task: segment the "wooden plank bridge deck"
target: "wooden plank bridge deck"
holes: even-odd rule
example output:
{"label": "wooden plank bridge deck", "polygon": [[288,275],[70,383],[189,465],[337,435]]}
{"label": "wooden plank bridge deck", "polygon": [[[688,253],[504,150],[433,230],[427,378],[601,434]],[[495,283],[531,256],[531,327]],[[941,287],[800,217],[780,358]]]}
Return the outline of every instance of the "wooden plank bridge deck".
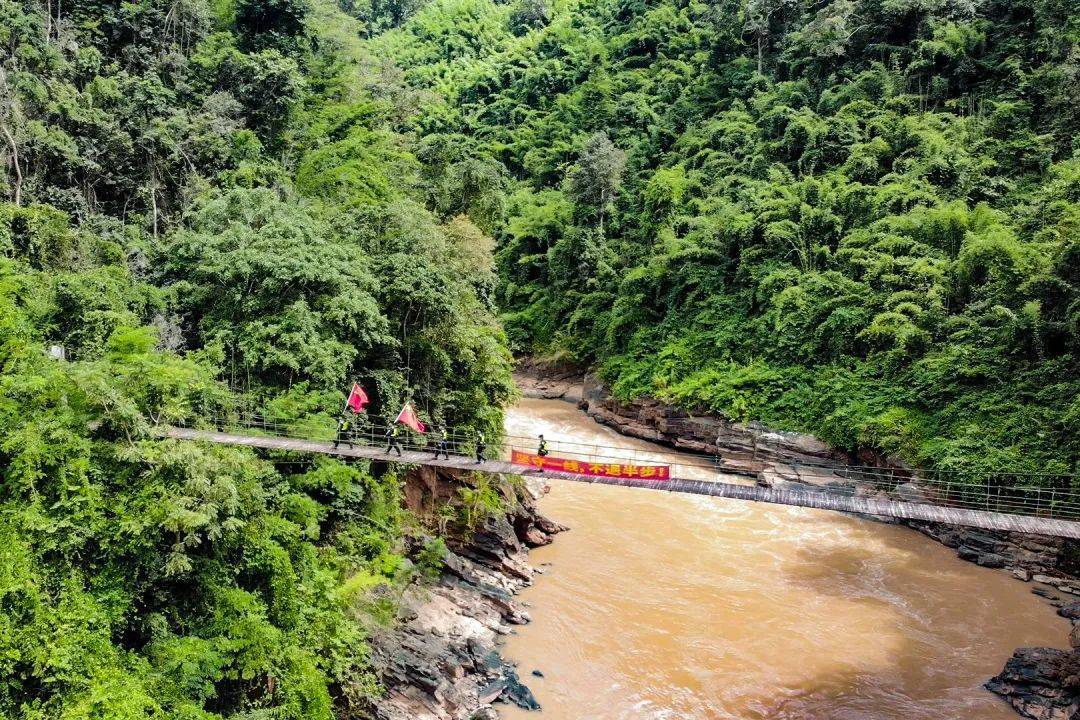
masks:
{"label": "wooden plank bridge deck", "polygon": [[[810,508],[981,528],[1080,539],[1080,522],[1049,518],[893,500],[879,497],[864,497],[819,488],[742,485],[721,481],[674,478],[663,481],[634,478],[616,478],[596,477],[548,470],[541,475],[545,478],[558,478],[572,481],[622,486]],[[535,471],[497,459],[480,463],[463,456],[451,456],[449,460],[432,458],[432,451],[404,451],[400,458],[395,454],[387,455],[382,448],[363,445],[333,447],[334,443],[276,436],[249,435],[185,428],[162,428],[162,434],[170,438],[305,453],[313,453],[515,475],[537,475]]]}

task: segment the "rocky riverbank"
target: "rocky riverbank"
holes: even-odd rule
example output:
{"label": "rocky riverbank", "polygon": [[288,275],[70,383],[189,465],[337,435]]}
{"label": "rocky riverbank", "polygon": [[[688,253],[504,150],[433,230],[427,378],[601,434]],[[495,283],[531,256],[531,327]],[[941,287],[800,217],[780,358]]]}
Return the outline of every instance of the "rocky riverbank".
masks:
{"label": "rocky riverbank", "polygon": [[580,368],[555,361],[543,361],[526,358],[519,361],[515,368],[514,377],[519,390],[527,397],[546,399],[560,399],[576,403],[582,401],[583,381],[584,372]]}
{"label": "rocky riverbank", "polygon": [[[554,534],[566,529],[542,517],[534,504],[547,490],[546,485],[533,480],[523,483],[499,477],[498,486],[506,511],[489,516],[471,531],[450,532],[444,570],[435,584],[419,583],[409,587],[399,602],[399,623],[373,637],[374,662],[386,691],[374,711],[381,720],[460,720],[498,717],[493,703],[512,702],[527,708],[537,706],[531,692],[520,681],[515,668],[504,661],[499,652],[501,640],[515,626],[530,621],[527,612],[513,599],[516,592],[531,583],[536,570],[528,563],[528,548],[550,543]],[[458,498],[458,489],[475,484],[471,473],[423,467],[406,475],[406,504],[418,518],[435,520],[438,508]]]}
{"label": "rocky riverbank", "polygon": [[[692,412],[645,397],[625,404],[616,400],[598,378],[586,374],[581,382],[579,406],[592,418],[625,434],[680,449],[716,455],[725,471],[752,476],[765,485],[789,482],[821,485],[846,482],[845,467],[866,464],[890,469],[901,477],[911,476],[911,470],[898,460],[868,450],[853,454],[837,450],[810,435],[775,431],[756,423],[739,424],[706,412]],[[1009,571],[1019,580],[1032,583],[1032,591],[1080,619],[1080,603],[1070,604],[1070,596],[1080,595],[1077,558],[1080,553],[1076,543],[1057,538],[987,531],[929,523],[906,523],[913,528],[957,551],[959,557],[983,566]],[[987,683],[987,687],[1010,703],[1021,715],[1039,720],[1076,720],[1080,715],[1080,634],[1073,615],[1074,629],[1070,639],[1073,651],[1044,648],[1018,649],[1001,673]],[[571,382],[560,376],[558,388]],[[559,396],[576,402],[573,393]]]}

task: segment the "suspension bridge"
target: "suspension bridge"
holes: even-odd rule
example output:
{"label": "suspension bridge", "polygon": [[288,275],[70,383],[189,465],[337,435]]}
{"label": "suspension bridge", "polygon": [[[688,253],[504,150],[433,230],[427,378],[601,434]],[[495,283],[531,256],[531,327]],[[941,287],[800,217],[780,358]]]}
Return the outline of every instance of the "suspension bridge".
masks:
{"label": "suspension bridge", "polygon": [[[667,468],[664,478],[599,476],[585,472],[545,469],[541,477],[810,508],[873,516],[1080,539],[1080,496],[1070,487],[1049,487],[1000,476],[979,483],[961,476],[908,477],[888,468],[802,464],[795,468],[806,481],[767,486],[724,470],[720,458],[659,450],[609,447],[555,439],[548,441],[553,455],[568,460],[563,467],[605,466],[663,462]],[[315,453],[342,457],[535,477],[540,470],[507,461],[513,452],[534,452],[537,440],[509,435],[498,448],[489,448],[493,459],[477,462],[471,455],[473,440],[459,436],[449,438],[450,458],[434,456],[434,446],[412,436],[403,438],[401,455],[386,452],[385,428],[371,425],[349,434],[349,443],[334,443],[334,431],[277,424],[255,416],[215,421],[204,427],[159,426],[158,433],[168,438],[305,454]]]}

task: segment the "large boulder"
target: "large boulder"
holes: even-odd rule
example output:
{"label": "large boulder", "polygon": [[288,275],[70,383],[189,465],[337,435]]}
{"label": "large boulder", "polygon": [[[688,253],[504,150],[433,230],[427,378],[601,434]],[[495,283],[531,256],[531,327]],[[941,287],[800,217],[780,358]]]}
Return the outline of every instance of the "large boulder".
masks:
{"label": "large boulder", "polygon": [[1080,716],[1080,653],[1050,648],[1023,648],[1016,651],[1006,664],[1002,672],[986,683],[986,687],[1008,701],[1022,716],[1036,720],[1077,720]]}

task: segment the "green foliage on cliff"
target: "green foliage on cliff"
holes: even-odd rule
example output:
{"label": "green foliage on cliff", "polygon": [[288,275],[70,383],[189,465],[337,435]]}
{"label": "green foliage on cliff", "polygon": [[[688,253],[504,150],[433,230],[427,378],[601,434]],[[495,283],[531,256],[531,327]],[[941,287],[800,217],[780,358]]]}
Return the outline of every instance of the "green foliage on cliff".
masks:
{"label": "green foliage on cliff", "polygon": [[[435,0],[402,27],[375,39],[376,51],[401,65],[403,86],[425,92],[410,126],[430,145],[453,146],[455,163],[477,164],[502,177],[504,211],[496,227],[504,323],[517,351],[571,354],[583,363],[597,363],[620,396],[647,394],[785,428],[808,430],[847,448],[871,446],[925,465],[1075,472],[1080,469],[1080,265],[1080,60],[1080,9],[1074,0],[948,2],[752,0],[596,0],[585,2]],[[421,158],[428,172],[442,177],[450,165]]]}
{"label": "green foliage on cliff", "polygon": [[[154,422],[195,421],[241,406],[258,408],[272,419],[329,435],[351,378],[365,382],[377,413],[392,413],[410,395],[425,417],[497,433],[511,387],[507,343],[492,310],[496,280],[489,236],[468,218],[429,213],[422,165],[391,126],[397,107],[366,88],[370,67],[359,64],[359,26],[335,6],[298,0],[0,2],[0,545],[0,716],[14,720],[334,718],[363,714],[377,688],[366,637],[389,613],[371,589],[401,583],[411,574],[401,557],[412,522],[404,513],[398,479],[361,465],[164,441],[153,434]],[[424,573],[436,572],[444,546],[433,541],[420,557]],[[63,345],[67,360],[48,357],[52,345]]]}

